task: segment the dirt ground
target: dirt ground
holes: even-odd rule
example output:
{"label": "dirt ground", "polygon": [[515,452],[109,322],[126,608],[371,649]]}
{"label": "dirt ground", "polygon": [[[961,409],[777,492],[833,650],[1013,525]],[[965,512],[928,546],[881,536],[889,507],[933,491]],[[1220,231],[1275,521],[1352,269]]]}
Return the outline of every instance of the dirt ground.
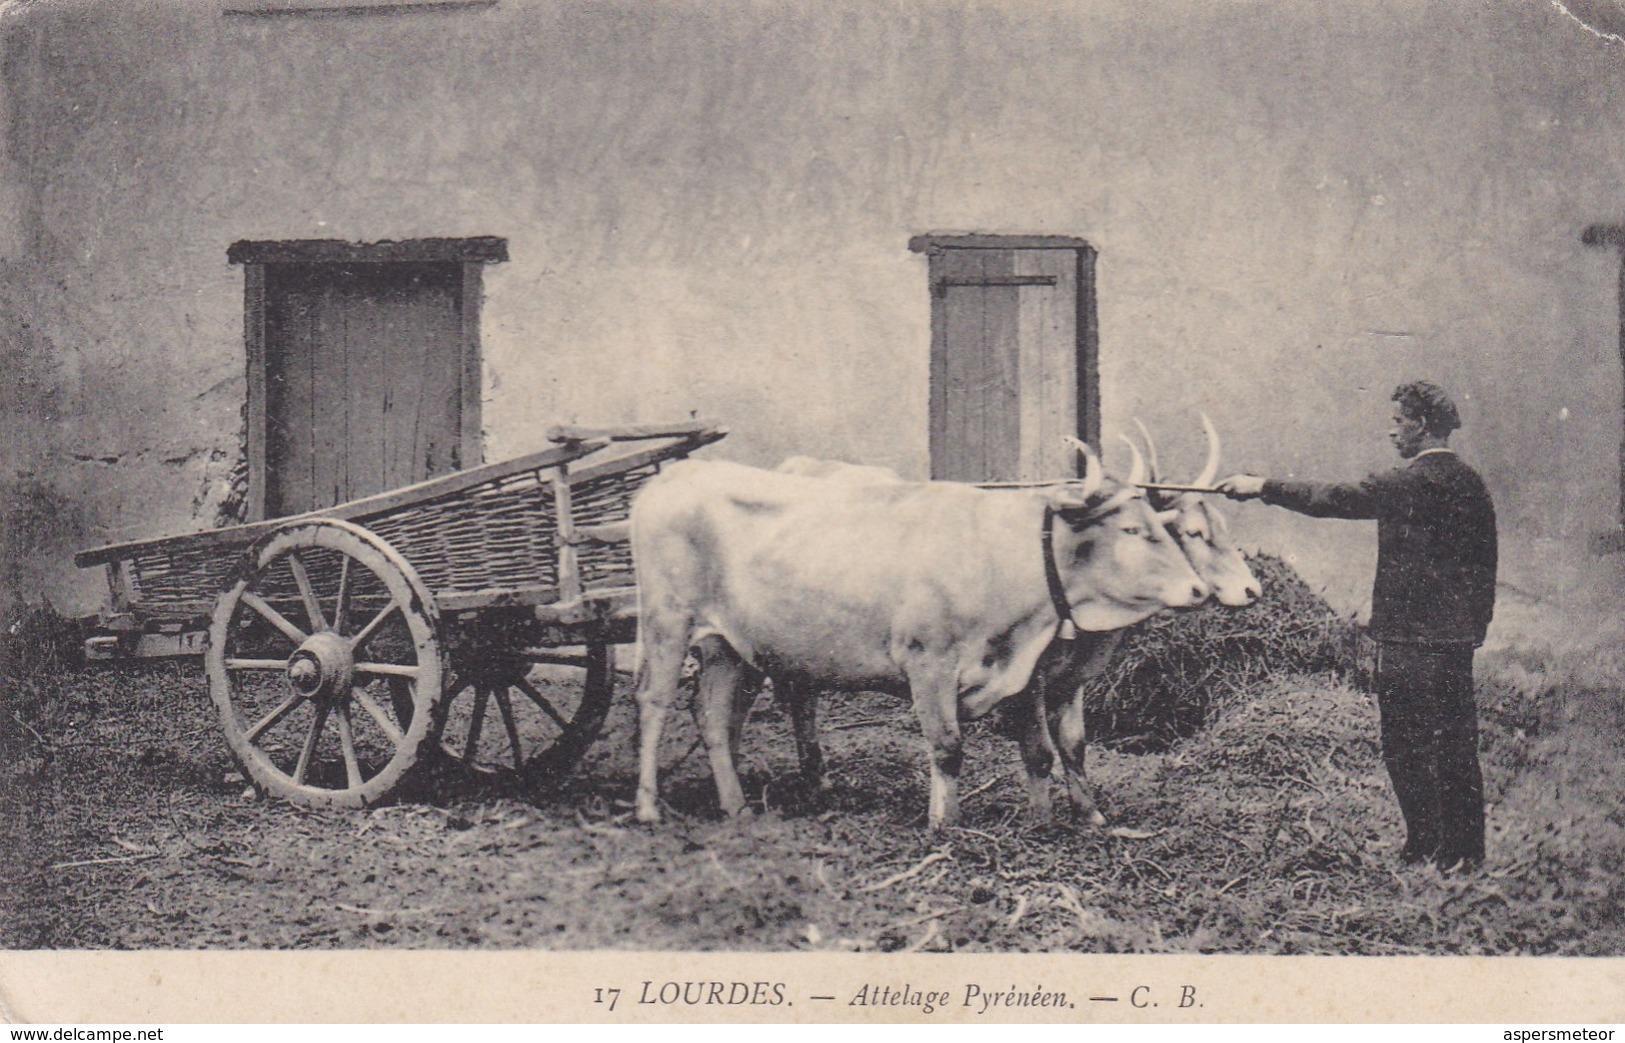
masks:
{"label": "dirt ground", "polygon": [[988,726],[969,727],[961,826],[934,836],[925,830],[926,758],[908,708],[890,696],[858,695],[828,701],[823,730],[835,786],[822,794],[801,787],[786,718],[764,698],[746,728],[744,768],[753,817],[722,820],[687,711],[674,713],[664,752],[668,822],[652,829],[632,822],[634,713],[624,676],[604,736],[571,776],[549,791],[518,793],[446,775],[403,802],[357,812],[313,811],[254,796],[229,760],[196,662],[85,670],[13,680],[0,718],[0,946],[11,948],[480,948],[860,951],[1625,954],[1625,815],[1622,811],[1625,652],[1496,654],[1480,659],[1484,762],[1490,813],[1490,865],[1462,879],[1396,864],[1400,827],[1376,749],[1372,699],[1336,676],[1282,676],[1227,699],[1207,728],[1150,754],[1091,748],[1090,767],[1110,826],[1100,831],[1030,817],[1015,745]]}

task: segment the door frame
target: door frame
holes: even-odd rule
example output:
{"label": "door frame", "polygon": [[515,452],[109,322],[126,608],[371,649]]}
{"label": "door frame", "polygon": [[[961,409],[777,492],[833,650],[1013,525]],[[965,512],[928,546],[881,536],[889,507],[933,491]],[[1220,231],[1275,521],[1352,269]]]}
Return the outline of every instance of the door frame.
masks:
{"label": "door frame", "polygon": [[267,426],[266,311],[267,266],[360,263],[455,263],[461,265],[460,307],[461,355],[460,463],[466,468],[480,465],[483,455],[481,408],[483,374],[479,339],[483,265],[508,260],[507,241],[499,236],[455,239],[426,239],[371,243],[352,243],[336,240],[237,241],[227,249],[228,263],[244,267],[244,341],[247,371],[245,448],[248,480],[244,505],[245,522],[265,520],[267,491]]}
{"label": "door frame", "polygon": [[1098,372],[1099,338],[1095,274],[1096,248],[1080,237],[1053,235],[963,234],[927,234],[910,238],[909,251],[927,255],[931,296],[931,348],[929,404],[929,453],[934,457],[935,443],[944,437],[947,361],[947,297],[937,289],[943,274],[942,257],[951,250],[1066,250],[1076,252],[1076,435],[1099,451],[1101,411]]}

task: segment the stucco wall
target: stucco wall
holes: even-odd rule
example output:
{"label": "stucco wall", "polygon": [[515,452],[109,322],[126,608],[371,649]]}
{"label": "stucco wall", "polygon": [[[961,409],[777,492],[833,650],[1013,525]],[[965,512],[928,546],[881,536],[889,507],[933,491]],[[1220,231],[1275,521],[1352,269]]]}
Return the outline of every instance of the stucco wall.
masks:
{"label": "stucco wall", "polygon": [[[695,411],[725,419],[734,433],[716,453],[764,463],[794,452],[840,456],[925,473],[929,320],[924,263],[905,243],[928,230],[1082,235],[1098,247],[1103,421],[1108,435],[1140,415],[1160,433],[1165,457],[1198,463],[1198,407],[1220,424],[1230,464],[1274,473],[1351,476],[1386,462],[1387,393],[1399,379],[1426,374],[1458,391],[1467,415],[1460,448],[1485,471],[1501,508],[1510,580],[1531,591],[1563,590],[1585,569],[1584,538],[1613,520],[1621,423],[1616,253],[1579,244],[1586,224],[1619,219],[1625,171],[1622,51],[1541,2],[1365,0],[1345,4],[889,3],[542,2],[388,15],[265,18],[222,15],[216,3],[47,0],[4,10],[0,79],[0,352],[20,380],[5,390],[4,472],[11,502],[49,516],[7,523],[7,584],[77,611],[95,603],[95,581],[65,564],[72,546],[205,526],[238,450],[243,383],[241,273],[224,262],[233,240],[504,235],[513,260],[488,270],[483,332],[488,459],[537,448],[549,423],[653,420]],[[1250,506],[1232,516],[1248,541],[1290,555],[1346,609],[1362,603],[1374,541],[1369,525],[1309,522]]]}

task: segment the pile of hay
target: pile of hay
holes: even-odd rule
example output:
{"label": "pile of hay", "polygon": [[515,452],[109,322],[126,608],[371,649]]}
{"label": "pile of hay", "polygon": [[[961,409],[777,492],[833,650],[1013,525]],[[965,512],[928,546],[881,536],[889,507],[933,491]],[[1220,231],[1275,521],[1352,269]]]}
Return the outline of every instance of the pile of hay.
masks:
{"label": "pile of hay", "polygon": [[1330,673],[1358,681],[1363,658],[1361,630],[1353,620],[1340,616],[1284,561],[1261,553],[1248,561],[1263,588],[1263,597],[1247,609],[1232,609],[1212,605],[1193,611],[1160,614],[1128,630],[1111,665],[1086,687],[1091,736],[1116,748],[1135,752],[1155,750],[1202,727],[1227,696],[1240,694],[1264,679],[1286,673]]}

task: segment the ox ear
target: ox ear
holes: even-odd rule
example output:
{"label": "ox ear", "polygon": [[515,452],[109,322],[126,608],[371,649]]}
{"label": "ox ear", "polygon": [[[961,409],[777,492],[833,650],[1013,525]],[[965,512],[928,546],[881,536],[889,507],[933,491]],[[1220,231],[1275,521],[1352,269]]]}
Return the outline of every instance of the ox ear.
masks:
{"label": "ox ear", "polygon": [[1063,514],[1074,513],[1087,509],[1091,495],[1083,485],[1073,482],[1067,482],[1044,488],[1042,493],[1046,503],[1055,512]]}
{"label": "ox ear", "polygon": [[1091,492],[1086,486],[1074,482],[1046,488],[1043,493],[1050,508],[1076,528],[1086,525],[1114,512],[1128,502],[1141,496],[1139,490],[1132,486],[1124,486],[1102,495],[1099,490]]}

